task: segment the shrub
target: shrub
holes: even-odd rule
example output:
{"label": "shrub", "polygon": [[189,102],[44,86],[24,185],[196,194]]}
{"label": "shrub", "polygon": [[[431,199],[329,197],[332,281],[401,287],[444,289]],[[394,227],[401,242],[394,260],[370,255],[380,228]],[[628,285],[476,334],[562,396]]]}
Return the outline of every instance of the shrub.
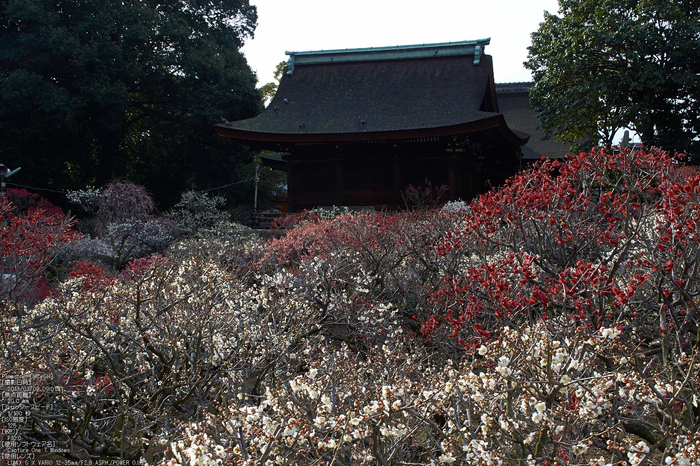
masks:
{"label": "shrub", "polygon": [[298,282],[298,291],[318,307],[326,322],[335,330],[342,329],[348,339],[377,338],[397,325],[406,326],[413,332],[418,332],[417,319],[422,319],[428,293],[441,285],[443,277],[463,268],[472,258],[467,248],[441,253],[438,247],[442,245],[445,232],[458,227],[462,218],[460,214],[433,210],[396,213],[350,213],[330,218],[310,216],[279,238],[273,238],[268,243],[266,255],[260,263],[261,270],[266,272],[281,267],[293,272]]}
{"label": "shrub", "polygon": [[[480,249],[481,264],[468,270],[468,274],[448,277],[442,289],[430,295],[435,312],[422,328],[425,334],[437,339],[437,334],[461,338],[465,345],[468,338],[493,337],[503,325],[518,326],[522,323],[559,315],[567,315],[593,330],[626,322],[645,339],[654,340],[673,323],[683,346],[694,345],[697,326],[693,298],[697,294],[699,277],[694,266],[699,255],[697,224],[700,176],[679,176],[677,160],[662,151],[608,153],[596,149],[570,159],[565,165],[550,161],[514,177],[503,188],[487,193],[471,204],[465,216],[464,228],[447,234],[442,251],[449,251],[470,244]],[[477,324],[490,333],[479,333],[473,326]]]}
{"label": "shrub", "polygon": [[34,193],[31,193],[25,189],[8,188],[5,193],[6,197],[12,205],[12,209],[15,214],[19,215],[27,213],[31,209],[41,209],[47,216],[58,215],[63,215],[63,211],[44,198]]}
{"label": "shrub", "polygon": [[197,235],[200,231],[211,230],[218,226],[229,222],[230,217],[225,211],[221,210],[225,203],[225,199],[220,196],[211,197],[205,193],[194,191],[189,191],[182,194],[182,197],[179,203],[172,207],[167,215],[175,224],[181,234],[188,236]]}
{"label": "shrub", "polygon": [[66,251],[66,254],[90,260],[100,260],[110,263],[117,270],[123,269],[129,261],[155,253],[162,253],[174,239],[174,226],[169,220],[155,216],[155,204],[145,188],[126,181],[116,181],[101,189],[90,187],[83,190],[70,192],[68,196],[69,201],[81,207],[91,217],[81,222],[82,229],[90,235],[90,239],[76,244],[73,251]]}

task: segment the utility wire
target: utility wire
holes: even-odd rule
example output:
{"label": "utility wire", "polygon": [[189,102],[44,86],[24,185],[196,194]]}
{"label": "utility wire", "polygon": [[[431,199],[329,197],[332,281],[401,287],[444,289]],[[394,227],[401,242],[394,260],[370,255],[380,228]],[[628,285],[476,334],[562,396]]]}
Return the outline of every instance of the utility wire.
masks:
{"label": "utility wire", "polygon": [[16,187],[34,190],[41,191],[53,192],[58,193],[67,194],[68,191],[64,190],[57,190],[45,188],[40,188],[29,186],[12,183],[7,182],[9,183],[6,184],[10,186]]}
{"label": "utility wire", "polygon": [[201,191],[203,192],[208,192],[233,186],[238,184],[250,181],[251,181],[256,177],[252,177],[225,185],[205,190]]}
{"label": "utility wire", "polygon": [[[35,190],[39,191],[43,191],[66,194],[70,191],[64,190],[57,190],[45,188],[40,188],[24,185],[6,182],[8,186],[16,187]],[[220,189],[222,189],[239,184],[254,180],[255,176],[246,179],[231,183],[225,185],[204,190],[201,192],[208,192]]]}

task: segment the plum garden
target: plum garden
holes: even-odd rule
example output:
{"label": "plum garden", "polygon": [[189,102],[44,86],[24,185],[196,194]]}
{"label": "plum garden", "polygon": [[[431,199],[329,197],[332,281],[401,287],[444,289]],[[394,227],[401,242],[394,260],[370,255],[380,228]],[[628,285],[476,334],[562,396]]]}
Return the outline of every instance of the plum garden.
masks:
{"label": "plum garden", "polygon": [[[699,350],[700,174],[673,155],[653,149],[607,152],[596,148],[562,162],[544,161],[475,200],[401,212],[296,215],[278,237],[264,240],[213,221],[190,235],[177,237],[176,218],[158,220],[148,208],[136,220],[133,207],[88,231],[78,232],[63,213],[33,200],[20,210],[17,200],[4,200],[0,208],[1,235],[3,286],[1,378],[32,378],[31,415],[20,431],[25,439],[56,442],[67,459],[136,459],[151,464],[295,464],[644,465],[688,465],[700,463]],[[80,198],[111,205],[98,191],[84,192]]]}

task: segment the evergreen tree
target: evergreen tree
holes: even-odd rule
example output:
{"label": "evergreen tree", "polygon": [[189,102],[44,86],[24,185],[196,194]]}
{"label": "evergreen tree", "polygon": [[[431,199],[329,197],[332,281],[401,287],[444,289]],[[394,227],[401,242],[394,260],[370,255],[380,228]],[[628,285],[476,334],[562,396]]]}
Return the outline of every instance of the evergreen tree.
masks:
{"label": "evergreen tree", "polygon": [[700,157],[700,51],[700,0],[559,0],[559,15],[545,13],[544,21],[533,35],[526,67],[532,70],[535,84],[531,92],[531,101],[540,113],[542,125],[548,135],[569,143],[591,138],[607,146],[611,145],[616,131],[623,127],[630,127],[639,134],[645,144],[681,151]]}
{"label": "evergreen tree", "polygon": [[256,78],[240,51],[245,39],[252,37],[257,21],[257,9],[246,0],[115,1],[109,0],[0,0],[0,160],[7,164],[23,167],[23,183],[49,188],[81,188],[88,184],[102,185],[119,176],[147,186],[163,206],[177,202],[183,190],[228,184],[237,179],[238,165],[251,161],[248,151],[216,135],[212,126],[225,118],[232,120],[254,116],[260,109],[260,95],[255,88]]}

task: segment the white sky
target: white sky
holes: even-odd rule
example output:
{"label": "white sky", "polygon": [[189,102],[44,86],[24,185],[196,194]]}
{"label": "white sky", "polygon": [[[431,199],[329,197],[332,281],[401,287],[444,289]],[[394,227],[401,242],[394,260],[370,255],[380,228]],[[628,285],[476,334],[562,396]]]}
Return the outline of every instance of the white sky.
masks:
{"label": "white sky", "polygon": [[484,51],[493,57],[495,82],[510,82],[531,81],[530,73],[521,65],[527,58],[527,48],[530,44],[530,33],[536,30],[543,19],[543,12],[557,13],[558,7],[557,0],[341,0],[249,0],[258,8],[258,24],[254,38],[246,43],[242,51],[251,67],[257,74],[260,86],[271,81],[277,64],[288,59],[284,51],[303,51],[422,44],[491,38],[491,42]]}

